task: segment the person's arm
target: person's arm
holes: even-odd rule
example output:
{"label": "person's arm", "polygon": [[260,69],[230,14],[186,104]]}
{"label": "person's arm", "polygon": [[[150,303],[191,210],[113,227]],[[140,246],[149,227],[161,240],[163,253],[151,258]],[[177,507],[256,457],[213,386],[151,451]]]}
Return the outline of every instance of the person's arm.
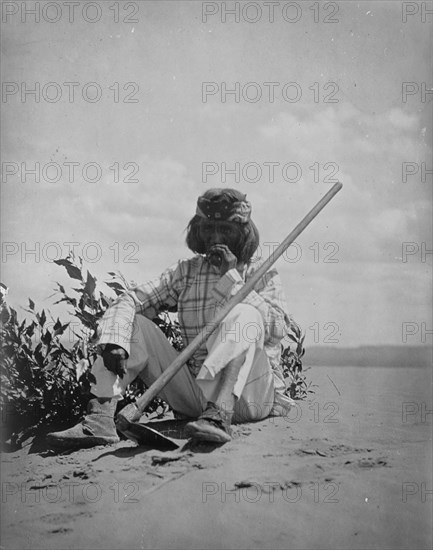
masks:
{"label": "person's arm", "polygon": [[149,318],[154,318],[161,309],[175,307],[177,304],[181,280],[185,262],[180,261],[165,271],[158,277],[148,282],[133,288],[118,297],[107,310],[99,323],[99,331],[98,346],[102,352],[107,347],[109,351],[121,347],[128,358],[130,351],[130,345],[134,319],[137,312]]}

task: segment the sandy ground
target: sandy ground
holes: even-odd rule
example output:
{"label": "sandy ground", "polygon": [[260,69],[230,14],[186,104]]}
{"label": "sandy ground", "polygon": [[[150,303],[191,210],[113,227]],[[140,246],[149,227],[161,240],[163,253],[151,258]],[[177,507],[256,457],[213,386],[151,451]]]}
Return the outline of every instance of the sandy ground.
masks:
{"label": "sandy ground", "polygon": [[2,548],[81,548],[104,549],[193,548],[390,549],[427,549],[432,547],[432,418],[431,369],[341,368],[315,367],[308,372],[318,387],[312,401],[303,403],[288,418],[271,418],[260,422],[235,426],[235,440],[222,447],[181,447],[179,451],[162,452],[124,441],[116,445],[58,455],[34,451],[34,446],[2,457]]}

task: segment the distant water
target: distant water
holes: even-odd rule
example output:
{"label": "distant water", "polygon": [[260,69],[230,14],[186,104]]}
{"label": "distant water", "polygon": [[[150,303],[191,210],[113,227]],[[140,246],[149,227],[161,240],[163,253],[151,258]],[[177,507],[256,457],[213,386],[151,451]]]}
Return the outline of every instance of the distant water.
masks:
{"label": "distant water", "polygon": [[418,367],[432,367],[433,347],[425,345],[423,346],[369,346],[354,348],[343,348],[328,346],[307,347],[303,362],[307,366],[317,365],[328,366],[346,366],[348,365],[360,367],[370,366],[389,367],[403,367],[407,368]]}

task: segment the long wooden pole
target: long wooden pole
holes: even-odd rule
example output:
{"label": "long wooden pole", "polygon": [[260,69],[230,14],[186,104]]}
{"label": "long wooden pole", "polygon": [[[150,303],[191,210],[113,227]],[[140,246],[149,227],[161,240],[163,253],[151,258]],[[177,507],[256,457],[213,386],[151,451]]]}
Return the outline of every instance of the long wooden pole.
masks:
{"label": "long wooden pole", "polygon": [[117,420],[120,424],[137,421],[140,417],[144,410],[165,386],[177,373],[186,362],[220,324],[234,306],[242,302],[247,295],[252,291],[259,280],[320,212],[342,188],[342,184],[338,182],[325,194],[274,251],[245,284],[218,312],[210,324],[205,326],[193,340],[177,357],[163,373],[133,405],[128,405],[118,413]]}

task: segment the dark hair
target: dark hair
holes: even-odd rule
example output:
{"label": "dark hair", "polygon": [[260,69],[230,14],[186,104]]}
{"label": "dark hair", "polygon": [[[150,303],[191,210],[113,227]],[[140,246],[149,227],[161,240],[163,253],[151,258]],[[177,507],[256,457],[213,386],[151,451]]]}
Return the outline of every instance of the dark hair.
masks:
{"label": "dark hair", "polygon": [[[255,224],[250,220],[244,224],[239,223],[238,225],[242,233],[242,238],[235,250],[231,251],[238,257],[238,261],[248,263],[259,246],[259,233]],[[200,237],[200,233],[199,229],[201,224],[206,221],[206,218],[196,215],[189,222],[187,229],[186,243],[189,249],[195,253],[201,254],[205,253],[204,243]]]}

